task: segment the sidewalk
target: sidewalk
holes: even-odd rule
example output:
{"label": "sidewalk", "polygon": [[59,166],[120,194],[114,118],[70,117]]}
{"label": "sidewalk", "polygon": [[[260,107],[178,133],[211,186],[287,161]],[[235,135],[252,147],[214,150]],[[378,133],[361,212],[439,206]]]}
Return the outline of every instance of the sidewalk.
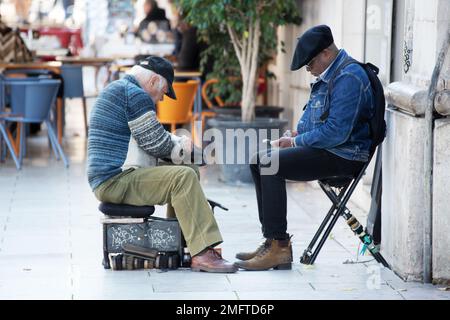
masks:
{"label": "sidewalk", "polygon": [[[98,203],[89,188],[85,174],[85,137],[77,135],[84,130],[76,122],[67,126],[65,146],[71,162],[69,169],[65,169],[61,161],[56,161],[49,151],[47,139],[44,135],[28,139],[28,156],[21,171],[17,171],[9,158],[6,163],[0,164],[0,299],[233,299],[450,299],[450,293],[437,286],[414,283],[405,283],[392,272],[379,266],[370,256],[356,257],[359,243],[342,218],[337,224],[332,235],[323,248],[314,266],[305,266],[299,263],[299,257],[309,242],[330,204],[323,192],[311,184],[299,183],[288,183],[288,232],[293,234],[294,264],[292,270],[255,272],[243,271],[230,275],[197,273],[182,269],[166,272],[152,270],[118,271],[104,270],[101,264],[102,256],[102,233],[100,221],[101,215],[97,209]],[[233,262],[236,251],[253,250],[262,241],[258,223],[254,186],[228,186],[218,181],[217,167],[202,167],[201,172],[204,189],[207,197],[226,205],[230,209],[227,213],[216,208],[216,216],[225,242],[221,245],[224,257]],[[71,105],[69,120],[82,119],[81,108]],[[367,217],[351,203],[350,209],[364,225]],[[156,215],[163,216],[166,208],[158,207]]]}

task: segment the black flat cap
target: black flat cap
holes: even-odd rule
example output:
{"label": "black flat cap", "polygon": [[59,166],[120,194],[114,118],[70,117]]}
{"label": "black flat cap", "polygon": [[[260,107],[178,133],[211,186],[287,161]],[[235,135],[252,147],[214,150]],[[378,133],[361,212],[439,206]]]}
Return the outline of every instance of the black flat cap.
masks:
{"label": "black flat cap", "polygon": [[291,71],[297,70],[304,66],[308,63],[319,53],[323,50],[328,47],[334,42],[331,30],[328,26],[324,25],[319,25],[311,28],[306,31],[302,36],[298,38],[298,42],[295,51],[291,65]]}
{"label": "black flat cap", "polygon": [[172,64],[168,60],[161,57],[155,56],[150,56],[140,61],[138,65],[146,69],[153,71],[166,79],[168,84],[168,91],[166,95],[171,98],[176,100],[176,96],[172,85],[174,78],[174,70]]}

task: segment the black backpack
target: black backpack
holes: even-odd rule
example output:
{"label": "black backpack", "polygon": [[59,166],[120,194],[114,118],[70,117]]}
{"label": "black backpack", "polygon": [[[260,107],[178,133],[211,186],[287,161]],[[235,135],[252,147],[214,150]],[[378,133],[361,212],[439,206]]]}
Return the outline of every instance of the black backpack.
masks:
{"label": "black backpack", "polygon": [[[370,63],[362,63],[352,58],[348,58],[336,69],[328,84],[327,103],[330,101],[330,94],[333,88],[334,80],[343,68],[353,63],[357,63],[365,70],[371,85],[374,96],[374,113],[371,119],[367,119],[369,125],[371,138],[372,140],[371,153],[373,153],[376,147],[383,142],[386,134],[386,123],[384,119],[385,111],[385,99],[383,87],[377,75],[379,72],[379,68]],[[327,119],[329,115],[329,106],[320,118],[323,121]]]}

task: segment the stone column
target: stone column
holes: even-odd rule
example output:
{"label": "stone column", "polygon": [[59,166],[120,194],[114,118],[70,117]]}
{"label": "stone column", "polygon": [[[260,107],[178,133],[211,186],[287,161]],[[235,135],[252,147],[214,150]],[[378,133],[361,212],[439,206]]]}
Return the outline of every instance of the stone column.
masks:
{"label": "stone column", "polygon": [[[449,233],[450,227],[450,197],[449,197],[450,183],[450,117],[435,120],[434,137],[433,179],[433,197],[432,206],[433,210],[432,221],[432,275],[434,283],[450,283],[450,237]],[[450,90],[444,90],[439,93],[435,100],[435,107],[441,115],[450,115]]]}
{"label": "stone column", "polygon": [[395,272],[404,279],[410,281],[422,281],[423,265],[423,215],[426,210],[425,205],[425,197],[423,193],[424,151],[424,139],[426,132],[426,123],[423,117],[426,92],[417,87],[402,83],[393,83],[386,88],[387,99],[390,106],[386,111],[387,137],[383,146],[383,173],[382,216],[382,253]]}

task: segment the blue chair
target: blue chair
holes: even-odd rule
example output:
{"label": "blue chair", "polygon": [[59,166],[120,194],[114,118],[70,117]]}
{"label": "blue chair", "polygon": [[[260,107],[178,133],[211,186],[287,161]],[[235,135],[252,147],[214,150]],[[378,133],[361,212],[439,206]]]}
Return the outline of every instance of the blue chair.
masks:
{"label": "blue chair", "polygon": [[[47,126],[50,143],[57,159],[59,160],[59,155],[67,168],[69,163],[56,137],[52,123],[50,121],[50,111],[55,102],[58,90],[61,82],[58,80],[48,79],[28,80],[30,79],[13,80],[9,79],[2,82],[10,88],[11,96],[10,104],[11,106],[11,112],[6,112],[0,113],[0,130],[18,170],[21,168],[25,141],[25,137],[23,128],[23,124],[30,123],[39,123],[44,122]],[[19,147],[15,145],[10,134],[6,128],[6,122],[18,122],[18,133],[20,134]]]}
{"label": "blue chair", "polygon": [[[4,113],[6,104],[5,101],[5,85],[4,83],[5,79],[3,75],[1,73],[0,75],[0,114]],[[0,135],[0,159],[2,162],[6,153],[6,148],[4,140],[2,135]],[[0,120],[1,122],[1,118]]]}
{"label": "blue chair", "polygon": [[[35,69],[19,68],[17,69],[8,69],[3,71],[3,75],[7,78],[3,78],[4,80],[13,81],[22,81],[25,79],[31,81],[43,79],[51,79],[56,75],[52,71],[44,69]],[[9,92],[5,92],[5,105],[9,105]],[[26,135],[28,135],[30,131],[30,127],[28,124],[25,128]],[[5,158],[3,156],[2,160]]]}
{"label": "blue chair", "polygon": [[65,64],[61,66],[61,74],[63,79],[64,93],[64,98],[70,98],[68,99],[77,98],[81,98],[83,107],[84,119],[86,138],[88,134],[88,121],[87,112],[86,97],[84,94],[84,92],[82,66],[80,65]]}
{"label": "blue chair", "polygon": [[0,74],[0,113],[3,112],[4,112],[6,104],[5,101],[5,85],[4,83],[6,79],[3,75],[4,74]]}
{"label": "blue chair", "polygon": [[[5,75],[20,74],[26,77],[8,77],[6,78],[2,76],[1,80],[1,86],[0,88],[2,97],[1,97],[3,104],[2,103],[3,108],[0,108],[0,112],[4,112],[6,106],[11,104],[11,97],[10,90],[9,86],[4,85],[7,83],[11,83],[27,81],[39,81],[43,79],[50,79],[51,75],[47,73],[42,73],[39,71],[47,71],[45,70],[36,70],[17,69],[13,70],[6,70],[9,71],[17,71],[15,72],[5,72]],[[15,113],[22,114],[24,111],[19,108],[23,108],[25,101],[25,92],[24,88],[21,89],[17,88],[13,97],[14,101],[13,103],[16,108]],[[6,149],[4,145],[2,145],[1,161],[4,161],[6,154]],[[25,136],[29,134],[29,126],[27,125],[23,128],[20,126],[19,130],[23,129]],[[26,154],[26,144],[22,144],[23,149],[22,151],[24,157]],[[0,141],[2,140],[0,136]]]}

